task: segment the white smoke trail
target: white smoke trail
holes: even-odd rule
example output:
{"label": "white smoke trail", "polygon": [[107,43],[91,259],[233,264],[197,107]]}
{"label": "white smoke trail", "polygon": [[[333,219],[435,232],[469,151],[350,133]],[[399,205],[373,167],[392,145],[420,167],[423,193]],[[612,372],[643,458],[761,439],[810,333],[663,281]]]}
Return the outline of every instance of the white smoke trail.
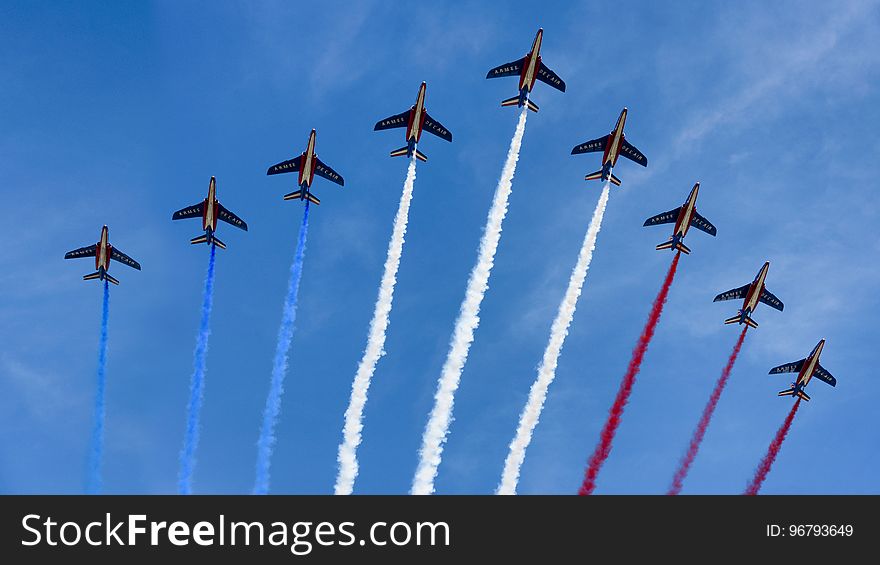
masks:
{"label": "white smoke trail", "polygon": [[470,274],[465,295],[454,329],[447,358],[442,369],[435,397],[435,403],[423,436],[419,463],[410,492],[415,495],[433,494],[434,483],[451,419],[455,394],[474,334],[479,322],[479,309],[486,291],[501,233],[502,223],[506,213],[526,122],[527,107],[523,107],[509,149],[488,216],[479,248],[478,260]]}
{"label": "white smoke trail", "polygon": [[356,451],[361,441],[361,436],[363,412],[372,377],[379,359],[384,353],[384,347],[398,269],[402,253],[416,174],[416,160],[414,155],[409,165],[392,232],[378,295],[370,325],[367,345],[357,370],[352,387],[349,405],[345,413],[345,421],[343,431],[343,440],[338,449],[339,470],[335,487],[335,495],[348,495],[352,493],[353,485],[358,473],[358,465]]}
{"label": "white smoke trail", "polygon": [[527,403],[520,417],[519,424],[515,437],[511,443],[501,479],[495,494],[504,495],[515,494],[526,450],[531,441],[533,431],[537,424],[545,401],[548,389],[554,379],[559,357],[576,309],[577,301],[580,295],[589,268],[609,196],[610,185],[606,182],[595,209],[564,296],[552,325],[550,335],[538,372],[537,378],[531,387]]}

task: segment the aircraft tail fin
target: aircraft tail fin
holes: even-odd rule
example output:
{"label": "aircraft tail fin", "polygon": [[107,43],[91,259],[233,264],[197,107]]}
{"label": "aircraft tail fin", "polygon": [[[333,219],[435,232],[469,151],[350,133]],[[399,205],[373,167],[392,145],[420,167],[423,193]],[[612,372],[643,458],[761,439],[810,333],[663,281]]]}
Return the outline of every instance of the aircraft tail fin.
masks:
{"label": "aircraft tail fin", "polygon": [[390,156],[392,157],[399,156],[405,156],[409,153],[409,149],[408,145],[390,152]]}
{"label": "aircraft tail fin", "polygon": [[520,99],[519,95],[518,95],[505,100],[501,101],[501,106],[518,106],[520,101]]}
{"label": "aircraft tail fin", "polygon": [[226,244],[217,238],[214,234],[209,241],[207,233],[191,239],[191,244],[212,243],[218,247],[222,249],[226,249]]}
{"label": "aircraft tail fin", "polygon": [[779,392],[777,395],[781,397],[786,396],[796,396],[801,399],[805,401],[809,401],[810,397],[802,390],[796,390],[796,386],[793,384],[791,388]]}
{"label": "aircraft tail fin", "polygon": [[690,254],[690,250],[681,240],[673,241],[671,238],[669,241],[656,245],[656,250],[674,249],[678,251],[682,252],[686,254]]}
{"label": "aircraft tail fin", "polygon": [[110,275],[105,271],[98,270],[93,273],[88,274],[83,276],[83,280],[90,280],[99,279],[106,280],[116,285],[119,285],[119,281]]}
{"label": "aircraft tail fin", "polygon": [[283,196],[283,199],[286,200],[300,199],[302,195],[302,190],[299,190],[292,192]]}
{"label": "aircraft tail fin", "polygon": [[417,159],[423,162],[427,162],[427,156],[417,149],[415,149],[415,155]]}
{"label": "aircraft tail fin", "polygon": [[741,312],[734,316],[729,318],[724,321],[724,324],[729,324],[738,323],[740,324],[745,323],[748,327],[753,328],[757,328],[759,323],[755,322],[750,316]]}

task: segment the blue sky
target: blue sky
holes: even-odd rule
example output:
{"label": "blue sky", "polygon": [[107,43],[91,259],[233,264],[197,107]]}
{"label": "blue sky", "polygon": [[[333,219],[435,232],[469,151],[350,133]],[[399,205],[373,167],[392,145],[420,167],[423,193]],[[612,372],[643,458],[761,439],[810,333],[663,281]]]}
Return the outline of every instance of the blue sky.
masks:
{"label": "blue sky", "polygon": [[203,493],[245,493],[253,487],[256,441],[302,204],[280,200],[296,184],[293,176],[266,177],[266,167],[302,152],[311,128],[317,128],[317,154],[346,178],[345,189],[318,178],[313,189],[323,202],[312,214],[299,309],[273,467],[273,493],[331,493],[349,388],[365,342],[407,161],[386,156],[404,143],[401,131],[372,132],[375,121],[410,107],[422,79],[428,82],[427,107],[455,135],[453,145],[427,135],[420,147],[431,159],[419,168],[388,338],[367,402],[356,493],[407,493],[454,321],[517,114],[498,102],[516,93],[516,79],[484,80],[487,69],[523,56],[539,26],[545,29],[543,60],[568,83],[564,95],[540,83],[532,96],[542,111],[530,116],[489,292],[456,400],[455,417],[436,483],[438,493],[492,493],[601,186],[581,180],[598,166],[598,155],[569,156],[571,146],[608,132],[622,106],[628,106],[627,138],[649,157],[647,170],[622,160],[615,172],[624,185],[612,193],[587,282],[520,480],[520,493],[574,493],[671,255],[653,250],[670,230],[640,227],[645,218],[680,205],[694,181],[702,181],[698,210],[718,227],[718,238],[692,232],[664,313],[607,463],[598,478],[597,493],[663,493],[737,334],[720,322],[737,311],[734,303],[712,304],[714,294],[749,282],[765,259],[772,261],[767,287],[787,304],[783,314],[762,306],[683,490],[687,493],[741,493],[791,403],[774,395],[790,382],[768,368],[804,357],[822,336],[828,339],[822,362],[839,380],[836,390],[816,382],[762,491],[766,493],[880,493],[876,360],[880,306],[878,158],[880,18],[878,2],[689,2],[615,7],[608,3],[508,4],[503,11],[482,2],[423,3],[406,7],[379,2],[298,3],[6,4],[0,9],[0,189],[3,207],[0,288],[0,485],[2,493],[77,493],[83,489],[91,421],[101,290],[80,280],[90,263],[62,260],[64,251],[96,241],[102,224],[110,226],[111,242],[142,263],[142,273],[115,263],[111,272],[123,282],[111,291],[104,484],[109,493],[174,493],[208,249],[189,245],[199,222],[170,222],[171,212],[205,197],[209,176],[216,175],[219,199],[250,224],[247,234],[222,225],[219,235],[230,248],[219,253],[201,437],[193,490]]}

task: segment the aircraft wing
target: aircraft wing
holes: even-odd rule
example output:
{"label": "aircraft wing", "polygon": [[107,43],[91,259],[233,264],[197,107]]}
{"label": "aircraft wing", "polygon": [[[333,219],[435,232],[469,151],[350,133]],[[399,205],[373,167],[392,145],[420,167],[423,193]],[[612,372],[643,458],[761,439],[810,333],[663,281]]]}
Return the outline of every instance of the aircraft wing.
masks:
{"label": "aircraft wing", "polygon": [[730,290],[719,294],[714,298],[713,302],[723,301],[735,299],[744,299],[746,296],[751,285],[751,282],[741,287]]}
{"label": "aircraft wing", "polygon": [[450,142],[452,142],[452,134],[444,126],[434,119],[425,111],[425,120],[422,129]]}
{"label": "aircraft wing", "polygon": [[713,236],[716,236],[717,231],[714,225],[711,224],[707,219],[703,217],[694,210],[690,223],[692,226]]}
{"label": "aircraft wing", "polygon": [[833,387],[836,386],[836,379],[823,367],[817,363],[816,368],[812,376],[813,376],[826,383]]}
{"label": "aircraft wing", "polygon": [[64,257],[66,259],[88,257],[92,257],[96,256],[97,248],[97,243],[89,246],[83,247],[67,252]]}
{"label": "aircraft wing", "polygon": [[620,154],[634,162],[646,167],[647,165],[647,158],[634,146],[629,143],[624,139],[621,140]]}
{"label": "aircraft wing", "polygon": [[525,57],[518,60],[501,65],[490,70],[487,74],[486,79],[512,76],[518,76],[521,74]]}
{"label": "aircraft wing", "polygon": [[175,212],[172,216],[172,220],[176,220],[202,216],[204,212],[204,200],[198,204],[184,208]]}
{"label": "aircraft wing", "polygon": [[241,219],[233,213],[218,203],[218,219],[230,224],[243,230],[247,232],[247,224]]}
{"label": "aircraft wing", "polygon": [[114,247],[111,252],[111,259],[115,260],[124,264],[137,270],[141,270],[141,267],[139,263]]}
{"label": "aircraft wing", "polygon": [[379,121],[374,127],[374,131],[406,127],[408,124],[411,110],[406,110],[406,111],[396,115],[394,115]]}
{"label": "aircraft wing", "polygon": [[608,137],[607,135],[600,138],[588,141],[574,147],[571,152],[572,155],[593,152],[604,151],[606,147],[609,135]]}
{"label": "aircraft wing", "polygon": [[781,365],[774,368],[770,370],[768,374],[773,374],[788,373],[799,372],[802,368],[806,360],[807,359],[801,359],[801,360]]}
{"label": "aircraft wing", "polygon": [[267,170],[267,175],[272,175],[291,172],[298,172],[300,169],[302,155],[295,158],[285,161],[272,166]]}
{"label": "aircraft wing", "polygon": [[549,85],[565,93],[566,86],[564,81],[550,69],[541,62],[536,78]]}
{"label": "aircraft wing", "polygon": [[758,300],[780,311],[783,311],[784,305],[777,297],[768,291],[764,288]]}
{"label": "aircraft wing", "polygon": [[678,208],[659,214],[647,219],[642,226],[648,226],[673,223],[676,222],[681,209],[679,206]]}
{"label": "aircraft wing", "polygon": [[344,186],[344,181],[343,177],[316,157],[314,158],[315,164],[315,174],[327,179],[341,186]]}

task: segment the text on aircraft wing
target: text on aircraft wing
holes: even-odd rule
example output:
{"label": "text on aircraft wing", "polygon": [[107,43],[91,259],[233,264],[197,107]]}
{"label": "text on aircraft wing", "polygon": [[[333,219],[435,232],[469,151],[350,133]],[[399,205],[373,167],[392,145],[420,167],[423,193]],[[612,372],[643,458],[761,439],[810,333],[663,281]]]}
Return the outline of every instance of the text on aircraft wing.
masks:
{"label": "text on aircraft wing", "polygon": [[764,303],[780,311],[783,311],[784,305],[777,297],[765,289],[763,289],[759,298],[759,301]]}
{"label": "text on aircraft wing", "polygon": [[282,162],[272,166],[267,171],[267,175],[272,175],[291,172],[298,172],[300,169],[302,155],[298,156],[298,157],[288,160]]}
{"label": "text on aircraft wing", "polygon": [[243,230],[247,232],[247,224],[241,219],[233,213],[221,205],[218,204],[218,219],[230,224]]}
{"label": "text on aircraft wing", "polygon": [[327,179],[341,186],[344,186],[344,178],[316,157],[315,158],[315,174]]}
{"label": "text on aircraft wing", "polygon": [[826,383],[833,387],[837,386],[836,385],[836,378],[831,375],[824,367],[817,363],[816,369],[814,371],[813,376]]}
{"label": "text on aircraft wing", "polygon": [[723,301],[735,299],[744,299],[746,296],[751,285],[752,284],[747,284],[743,286],[719,294],[714,298],[713,302]]}
{"label": "text on aircraft wing", "polygon": [[606,136],[585,142],[574,147],[571,152],[572,155],[593,152],[604,151],[606,147],[609,136]]}
{"label": "text on aircraft wing", "polygon": [[679,206],[678,208],[659,214],[647,219],[642,226],[647,226],[674,223],[677,219],[681,209]]}
{"label": "text on aircraft wing", "polygon": [[517,76],[521,74],[525,57],[521,59],[501,65],[490,70],[487,74],[486,79],[511,76]]}
{"label": "text on aircraft wing", "polygon": [[620,154],[634,162],[646,167],[647,165],[647,158],[636,148],[624,139],[621,140]]}
{"label": "text on aircraft wing", "polygon": [[198,204],[184,208],[175,212],[172,216],[172,220],[176,220],[202,216],[204,212],[204,201]]}
{"label": "text on aircraft wing", "polygon": [[452,142],[452,134],[444,126],[434,119],[425,111],[425,120],[422,129],[450,142]]}
{"label": "text on aircraft wing", "polygon": [[141,270],[140,264],[136,261],[122,252],[115,248],[113,248],[111,254],[111,259],[115,260],[137,270]]}
{"label": "text on aircraft wing", "polygon": [[713,225],[706,219],[699,214],[698,214],[696,210],[693,210],[693,214],[690,222],[691,226],[692,226],[700,230],[713,236],[716,236],[717,231],[714,225]]}
{"label": "text on aircraft wing", "polygon": [[800,371],[805,363],[806,359],[801,359],[801,360],[784,364],[776,367],[770,370],[768,374],[792,373]]}
{"label": "text on aircraft wing", "polygon": [[92,257],[96,256],[97,248],[97,244],[92,244],[92,245],[80,248],[70,251],[65,254],[65,259],[88,257]]}
{"label": "text on aircraft wing", "polygon": [[550,69],[542,63],[541,64],[537,74],[537,79],[565,93],[566,86],[564,81]]}
{"label": "text on aircraft wing", "polygon": [[374,127],[374,131],[405,127],[408,125],[411,110],[406,110],[406,111],[396,115],[394,115],[379,121]]}

